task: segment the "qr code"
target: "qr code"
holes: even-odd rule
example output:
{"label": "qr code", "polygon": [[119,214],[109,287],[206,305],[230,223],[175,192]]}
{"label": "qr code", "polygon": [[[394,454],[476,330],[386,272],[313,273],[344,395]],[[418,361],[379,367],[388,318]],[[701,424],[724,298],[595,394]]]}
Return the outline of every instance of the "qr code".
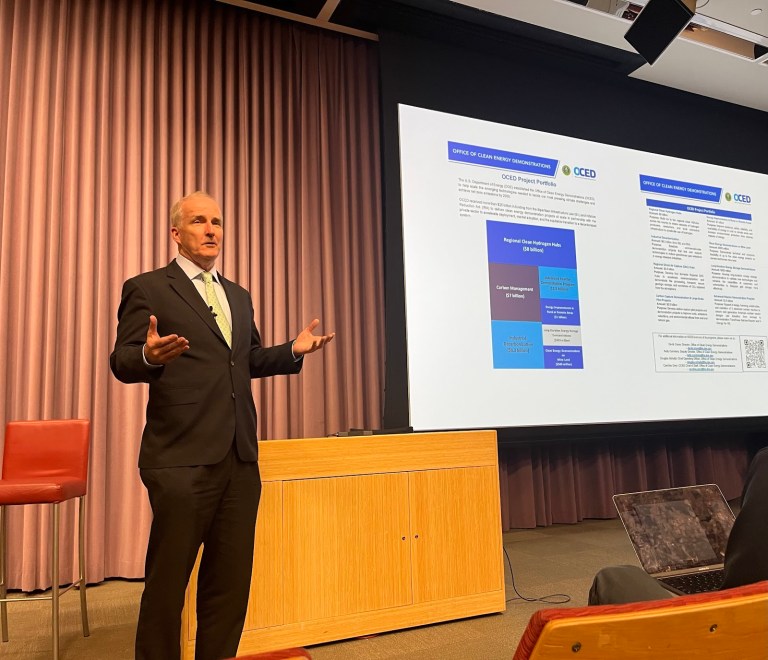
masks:
{"label": "qr code", "polygon": [[747,369],[766,369],[765,339],[744,339],[744,356]]}

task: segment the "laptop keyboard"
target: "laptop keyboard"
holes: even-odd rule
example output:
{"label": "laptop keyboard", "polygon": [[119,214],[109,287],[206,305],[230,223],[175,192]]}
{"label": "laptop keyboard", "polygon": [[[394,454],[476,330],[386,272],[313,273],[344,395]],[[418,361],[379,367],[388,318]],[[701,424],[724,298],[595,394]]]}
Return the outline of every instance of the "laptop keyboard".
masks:
{"label": "laptop keyboard", "polygon": [[712,571],[700,572],[696,573],[659,578],[660,581],[681,593],[690,594],[719,590],[723,582],[724,576],[724,570],[714,570]]}

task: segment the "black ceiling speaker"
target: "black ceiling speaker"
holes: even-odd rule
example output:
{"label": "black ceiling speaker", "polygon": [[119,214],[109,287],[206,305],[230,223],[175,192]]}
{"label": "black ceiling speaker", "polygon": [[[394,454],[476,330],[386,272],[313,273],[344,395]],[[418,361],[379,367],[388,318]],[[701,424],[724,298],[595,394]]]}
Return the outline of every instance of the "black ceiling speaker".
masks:
{"label": "black ceiling speaker", "polygon": [[634,48],[649,64],[653,64],[660,55],[686,26],[694,15],[696,0],[649,0],[625,34],[625,38]]}

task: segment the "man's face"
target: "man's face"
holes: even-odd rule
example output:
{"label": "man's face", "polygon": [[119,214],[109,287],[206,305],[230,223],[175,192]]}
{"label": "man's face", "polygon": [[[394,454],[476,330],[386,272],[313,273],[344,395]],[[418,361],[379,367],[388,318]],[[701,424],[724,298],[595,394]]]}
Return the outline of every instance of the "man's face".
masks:
{"label": "man's face", "polygon": [[204,195],[193,195],[183,203],[181,209],[181,220],[178,226],[171,226],[172,239],[179,245],[179,253],[206,270],[210,269],[218,257],[223,237],[222,215],[220,209],[214,200]]}

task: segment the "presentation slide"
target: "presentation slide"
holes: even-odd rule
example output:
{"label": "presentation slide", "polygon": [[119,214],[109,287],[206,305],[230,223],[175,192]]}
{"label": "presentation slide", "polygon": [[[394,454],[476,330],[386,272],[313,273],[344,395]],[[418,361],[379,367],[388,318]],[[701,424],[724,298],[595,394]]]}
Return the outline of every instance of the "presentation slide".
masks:
{"label": "presentation slide", "polygon": [[768,176],[401,105],[399,119],[410,423],[415,430],[426,430],[751,417],[768,416]]}

